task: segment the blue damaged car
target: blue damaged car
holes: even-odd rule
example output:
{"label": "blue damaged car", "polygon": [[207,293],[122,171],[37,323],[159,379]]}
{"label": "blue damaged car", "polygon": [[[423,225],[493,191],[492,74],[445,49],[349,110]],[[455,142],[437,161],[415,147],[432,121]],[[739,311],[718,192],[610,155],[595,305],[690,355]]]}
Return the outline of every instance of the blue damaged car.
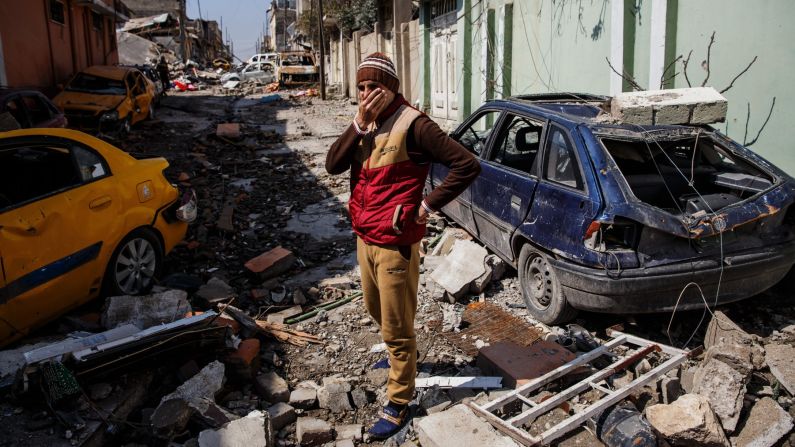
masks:
{"label": "blue damaged car", "polygon": [[[483,172],[465,192],[444,208],[443,212],[479,239],[487,247],[517,269],[528,313],[540,321],[552,325],[570,320],[577,309],[608,313],[670,312],[735,301],[753,296],[780,282],[795,262],[795,185],[792,178],[756,154],[711,127],[690,125],[646,126],[613,123],[605,119],[608,97],[591,95],[553,94],[522,96],[487,102],[450,134],[480,160]],[[439,185],[448,171],[443,165],[433,164],[427,187]]]}

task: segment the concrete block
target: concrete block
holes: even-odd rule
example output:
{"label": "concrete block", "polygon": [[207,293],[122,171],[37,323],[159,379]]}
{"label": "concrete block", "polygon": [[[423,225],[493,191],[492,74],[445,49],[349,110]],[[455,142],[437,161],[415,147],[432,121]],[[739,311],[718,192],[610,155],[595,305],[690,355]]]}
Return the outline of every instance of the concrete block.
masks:
{"label": "concrete block", "polygon": [[777,402],[768,397],[764,397],[755,403],[751,409],[743,427],[737,436],[730,439],[734,447],[770,447],[774,445],[783,437],[793,429],[793,420],[789,413],[780,407]]}
{"label": "concrete block", "polygon": [[296,413],[294,407],[282,402],[280,402],[268,408],[268,413],[274,430],[279,430],[288,425],[296,421]]}
{"label": "concrete block", "polygon": [[267,315],[267,322],[272,323],[276,323],[283,324],[285,320],[297,315],[301,314],[303,311],[301,306],[293,306],[279,312]]}
{"label": "concrete block", "polygon": [[355,445],[352,439],[342,439],[337,441],[336,441],[334,445],[336,447],[354,447]]}
{"label": "concrete block", "polygon": [[430,276],[432,280],[441,286],[449,293],[457,299],[462,297],[470,290],[470,284],[486,272],[485,259],[488,254],[485,248],[473,242],[456,240],[452,249],[443,262]]}
{"label": "concrete block", "polygon": [[299,387],[295,389],[290,393],[289,404],[294,407],[307,410],[315,407],[317,403],[317,393],[316,389]]}
{"label": "concrete block", "polygon": [[290,392],[289,387],[286,381],[274,372],[270,372],[257,376],[255,383],[255,387],[259,395],[271,403],[284,402],[288,402],[290,397]]}
{"label": "concrete block", "polygon": [[333,431],[331,425],[327,422],[323,420],[309,417],[302,417],[297,419],[296,434],[298,442],[301,446],[311,446],[322,445],[333,440]]}
{"label": "concrete block", "polygon": [[363,432],[363,425],[359,424],[349,424],[345,425],[336,425],[335,430],[337,435],[336,438],[338,440],[350,439],[351,440],[361,441]]}
{"label": "concrete block", "polygon": [[781,385],[785,387],[790,394],[795,394],[795,347],[787,344],[770,344],[765,346],[765,360],[771,372],[776,378]]}
{"label": "concrete block", "polygon": [[419,422],[415,422],[415,426],[420,443],[424,447],[470,446],[517,447],[516,443],[509,438],[501,436],[489,423],[475,415],[466,405],[457,405],[448,410],[422,418]]}
{"label": "concrete block", "polygon": [[694,379],[694,392],[707,398],[713,410],[718,416],[725,431],[731,433],[736,428],[743,405],[743,399],[746,392],[745,381],[746,377],[721,361],[712,359],[701,364],[697,370]]}
{"label": "concrete block", "polygon": [[225,367],[220,361],[213,361],[206,366],[198,373],[178,387],[175,391],[165,396],[161,399],[161,403],[167,400],[177,398],[182,398],[189,402],[195,403],[204,400],[209,400],[214,401],[216,395],[222,388],[225,381]]}
{"label": "concrete block", "polygon": [[752,358],[752,350],[751,346],[734,343],[730,344],[726,343],[720,343],[711,347],[706,351],[704,361],[715,359],[727,364],[745,376],[748,376],[754,369]]}
{"label": "concrete block", "polygon": [[180,290],[167,290],[167,291],[144,296],[120,296],[110,297],[106,300],[101,317],[101,323],[104,328],[111,329],[127,324],[132,324],[142,329],[165,323],[169,323],[182,318],[192,310],[187,300],[187,292]]}
{"label": "concrete block", "polygon": [[747,333],[731,320],[722,311],[715,311],[714,316],[710,321],[704,339],[704,345],[707,350],[717,345],[732,345],[736,344],[750,347],[750,359],[755,369],[761,369],[764,364],[764,351],[752,335]]}
{"label": "concrete block", "polygon": [[279,246],[248,261],[244,265],[248,270],[259,275],[264,279],[281,275],[290,269],[296,260],[296,258],[292,252]]}
{"label": "concrete block", "polygon": [[156,434],[164,438],[168,438],[183,431],[191,416],[196,413],[203,415],[203,419],[211,425],[220,426],[236,417],[221,411],[217,411],[214,403],[215,395],[222,389],[225,379],[224,373],[225,368],[222,363],[215,361],[209,364],[198,373],[178,387],[175,391],[163,397],[152,415],[152,426]]}
{"label": "concrete block", "polygon": [[538,377],[576,358],[574,354],[557,343],[540,340],[530,346],[521,346],[511,342],[500,342],[481,348],[476,359],[476,364],[486,376],[501,376],[503,380],[503,386],[512,388]]}
{"label": "concrete block", "polygon": [[438,243],[434,246],[433,250],[429,254],[433,256],[445,256],[449,254],[457,240],[463,240],[467,241],[472,240],[472,236],[465,230],[458,228],[446,228],[443,233]]}
{"label": "concrete block", "polygon": [[727,100],[712,87],[689,88],[620,93],[613,98],[611,104],[611,114],[623,122],[630,124],[648,125],[707,124],[725,121],[727,108]]}
{"label": "concrete block", "polygon": [[274,445],[273,432],[267,412],[257,411],[250,412],[247,416],[231,422],[222,428],[215,430],[205,430],[199,433],[198,444],[201,447],[270,447]]}
{"label": "concrete block", "polygon": [[339,413],[347,411],[351,411],[354,409],[351,403],[349,393],[351,390],[351,384],[339,377],[327,377],[323,379],[323,385],[317,391],[318,404],[320,408],[328,409],[335,413]]}
{"label": "concrete block", "polygon": [[654,124],[669,123],[679,123],[683,124],[689,122],[691,110],[689,106],[683,104],[681,105],[672,105],[660,107],[652,107],[654,118]]}
{"label": "concrete block", "polygon": [[222,302],[226,302],[237,296],[237,295],[233,288],[223,281],[221,279],[213,277],[204,285],[202,285],[196,293],[196,295],[207,303],[212,304]]}
{"label": "concrete block", "polygon": [[710,407],[709,401],[703,396],[692,394],[685,394],[671,404],[662,404],[652,405],[646,408],[645,413],[648,421],[656,431],[675,445],[692,446],[729,447],[729,443],[717,418]]}
{"label": "concrete block", "polygon": [[700,103],[695,105],[692,111],[690,122],[692,124],[707,124],[726,121],[725,120],[727,113],[728,105],[727,101],[719,101],[712,103]]}

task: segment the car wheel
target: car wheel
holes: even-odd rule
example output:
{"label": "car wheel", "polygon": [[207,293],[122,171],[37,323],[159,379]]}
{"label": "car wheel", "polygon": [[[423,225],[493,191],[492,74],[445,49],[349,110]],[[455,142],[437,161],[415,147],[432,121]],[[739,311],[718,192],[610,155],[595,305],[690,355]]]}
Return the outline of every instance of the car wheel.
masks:
{"label": "car wheel", "polygon": [[154,285],[154,278],[161,271],[163,256],[163,248],[157,236],[150,230],[142,228],[132,232],[120,242],[114,251],[108,264],[105,276],[104,287],[107,296],[126,295],[135,295],[145,293],[151,290]]}
{"label": "car wheel", "polygon": [[577,310],[569,306],[556,275],[545,254],[536,250],[531,245],[527,244],[522,247],[518,264],[518,270],[522,293],[527,309],[531,316],[543,323],[550,325],[562,323],[571,319],[575,316]]}

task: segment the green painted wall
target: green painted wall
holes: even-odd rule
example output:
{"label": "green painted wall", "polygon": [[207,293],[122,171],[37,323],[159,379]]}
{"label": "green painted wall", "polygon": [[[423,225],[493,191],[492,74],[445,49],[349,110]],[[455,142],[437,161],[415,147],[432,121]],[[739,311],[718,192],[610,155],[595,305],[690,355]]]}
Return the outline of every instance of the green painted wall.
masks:
{"label": "green painted wall", "polygon": [[605,2],[602,7],[587,7],[580,10],[580,2],[555,2],[540,0],[513,1],[512,16],[512,51],[511,94],[536,93],[558,91],[581,91],[605,93],[609,90],[609,69],[603,56],[609,53],[609,5]]}
{"label": "green painted wall", "polygon": [[[728,118],[726,123],[715,126],[742,143],[744,138],[748,103],[751,109],[747,140],[753,139],[767,116],[773,97],[777,99],[772,115],[759,140],[750,148],[794,176],[795,174],[795,144],[790,133],[795,112],[795,82],[791,71],[795,68],[795,27],[790,23],[795,14],[795,2],[788,0],[745,1],[741,0],[678,0],[676,45],[678,54],[686,55],[693,50],[688,72],[691,83],[699,86],[707,73],[700,65],[705,59],[710,36],[715,30],[715,38],[710,57],[711,72],[708,84],[720,90],[728,86],[734,76],[744,69],[754,56],[758,56],[757,62],[723,95],[729,100]],[[688,86],[682,75],[675,78],[675,86],[679,88]]]}

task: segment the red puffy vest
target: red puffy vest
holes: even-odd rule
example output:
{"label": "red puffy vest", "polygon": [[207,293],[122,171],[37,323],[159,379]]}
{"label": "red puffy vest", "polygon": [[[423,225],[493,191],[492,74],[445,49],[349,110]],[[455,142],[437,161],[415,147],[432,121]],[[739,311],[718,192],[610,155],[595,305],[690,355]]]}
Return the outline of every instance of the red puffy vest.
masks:
{"label": "red puffy vest", "polygon": [[425,225],[415,223],[415,216],[422,200],[422,192],[431,164],[420,165],[410,159],[406,148],[407,134],[411,124],[422,112],[404,104],[378,128],[362,137],[355,153],[351,171],[351,196],[349,202],[349,208],[354,232],[366,242],[379,245],[409,245],[420,241],[425,233]]}

